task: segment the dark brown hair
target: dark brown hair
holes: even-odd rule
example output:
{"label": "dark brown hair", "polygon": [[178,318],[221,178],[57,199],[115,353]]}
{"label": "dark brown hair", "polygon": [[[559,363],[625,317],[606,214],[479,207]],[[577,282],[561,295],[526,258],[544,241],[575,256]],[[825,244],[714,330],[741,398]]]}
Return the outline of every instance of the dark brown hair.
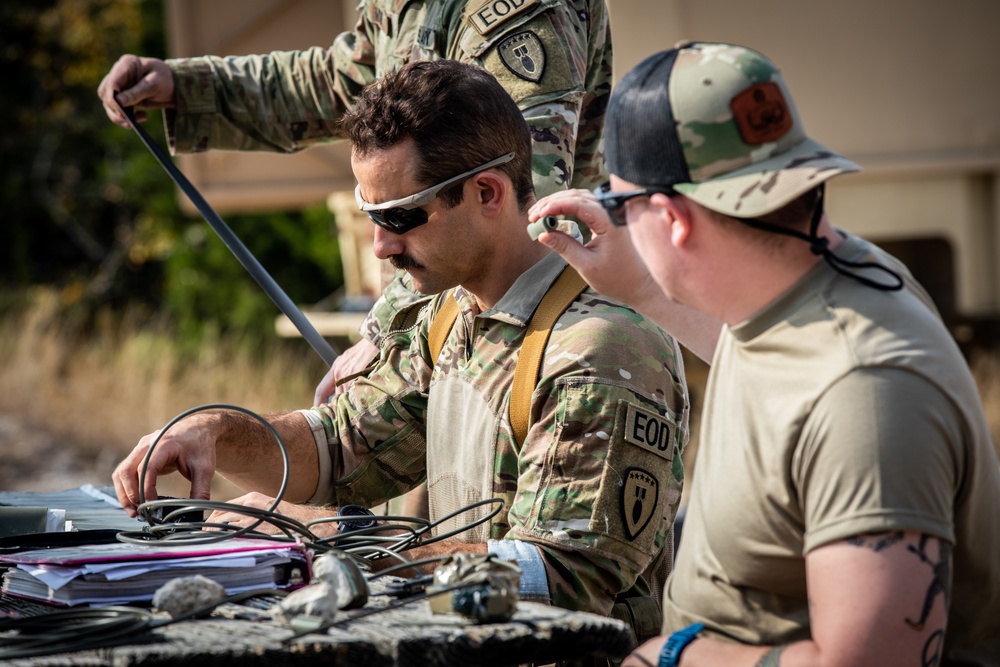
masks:
{"label": "dark brown hair", "polygon": [[[427,186],[440,182],[511,152],[515,153],[513,160],[497,167],[511,179],[520,210],[524,211],[533,201],[530,131],[521,113],[511,97],[490,73],[476,66],[449,60],[412,62],[398,70],[387,74],[365,88],[351,109],[343,118],[341,126],[357,154],[364,156],[375,150],[388,149],[408,139],[414,140],[419,159],[417,181]],[[440,195],[450,207],[461,201],[462,188],[456,186]]]}

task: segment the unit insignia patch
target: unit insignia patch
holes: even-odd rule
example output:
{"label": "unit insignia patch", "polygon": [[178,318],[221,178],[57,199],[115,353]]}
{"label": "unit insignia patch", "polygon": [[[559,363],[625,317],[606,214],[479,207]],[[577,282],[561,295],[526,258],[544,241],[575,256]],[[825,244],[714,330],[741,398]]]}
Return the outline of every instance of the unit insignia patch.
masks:
{"label": "unit insignia patch", "polygon": [[629,540],[633,541],[639,536],[649,523],[656,509],[659,483],[655,476],[643,469],[634,467],[626,468],[624,482],[621,493],[621,506],[625,529]]}
{"label": "unit insignia patch", "polygon": [[546,55],[544,47],[541,41],[533,31],[524,31],[510,36],[506,38],[498,44],[497,49],[502,62],[509,70],[522,79],[535,83],[540,81],[544,73],[546,62]]}

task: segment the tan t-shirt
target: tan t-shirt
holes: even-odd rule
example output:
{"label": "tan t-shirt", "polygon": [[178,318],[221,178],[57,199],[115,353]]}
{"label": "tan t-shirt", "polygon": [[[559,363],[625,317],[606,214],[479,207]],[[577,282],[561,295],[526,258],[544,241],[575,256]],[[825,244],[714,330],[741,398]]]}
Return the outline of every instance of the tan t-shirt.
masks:
{"label": "tan t-shirt", "polygon": [[880,292],[836,273],[822,262],[792,289],[749,320],[723,332],[712,365],[706,397],[701,439],[690,501],[674,572],[665,588],[664,633],[699,621],[719,635],[750,644],[778,644],[810,638],[804,555],[813,548],[862,533],[903,530],[927,533],[953,543],[954,579],[945,650],[945,664],[1000,665],[1000,471],[976,389],[963,357],[927,297],[902,265],[867,242],[850,235],[836,252],[841,258],[887,264],[907,278],[904,291]]}

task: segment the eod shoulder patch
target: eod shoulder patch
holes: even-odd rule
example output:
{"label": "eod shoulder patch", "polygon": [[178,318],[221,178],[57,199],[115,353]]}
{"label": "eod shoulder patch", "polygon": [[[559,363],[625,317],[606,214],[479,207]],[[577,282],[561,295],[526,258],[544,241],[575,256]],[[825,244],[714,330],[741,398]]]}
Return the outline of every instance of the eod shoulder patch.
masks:
{"label": "eod shoulder patch", "polygon": [[663,415],[624,399],[618,401],[614,430],[609,440],[606,455],[606,465],[591,523],[592,529],[603,530],[641,550],[651,549],[655,541],[671,528],[666,516],[673,498],[673,462],[677,426],[672,414]]}
{"label": "eod shoulder patch", "polygon": [[629,403],[627,409],[625,420],[623,437],[626,441],[638,446],[667,460],[672,461],[674,453],[675,424],[664,417]]}
{"label": "eod shoulder patch", "polygon": [[485,36],[514,17],[523,13],[538,4],[539,0],[481,0],[469,3],[466,8],[466,17],[480,34]]}

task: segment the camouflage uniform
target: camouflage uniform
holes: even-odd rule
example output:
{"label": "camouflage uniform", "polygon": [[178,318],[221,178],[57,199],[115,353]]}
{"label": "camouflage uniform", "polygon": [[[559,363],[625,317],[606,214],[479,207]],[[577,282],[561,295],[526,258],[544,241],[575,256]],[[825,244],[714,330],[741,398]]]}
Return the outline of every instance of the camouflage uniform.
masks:
{"label": "camouflage uniform", "polygon": [[[209,56],[168,61],[176,81],[177,107],[165,113],[168,141],[175,152],[198,152],[215,149],[291,152],[338,138],[338,120],[358,93],[378,77],[411,61],[447,58],[480,65],[493,74],[519,105],[531,129],[534,185],[537,197],[570,187],[591,189],[606,180],[601,147],[605,109],[612,85],[612,45],[605,0],[361,0],[355,31],[339,35],[331,47],[230,58]],[[366,338],[379,345],[381,333],[399,310],[416,302],[409,285],[397,280],[387,288],[387,298],[380,300],[361,329]]]}
{"label": "camouflage uniform", "polygon": [[407,0],[362,0],[359,6],[360,17],[354,31],[339,35],[331,47],[229,58],[211,56],[168,60],[176,81],[177,106],[167,114],[169,142],[175,152],[197,152],[216,149],[292,152],[339,137],[337,122],[359,92],[383,74],[412,61],[446,58],[480,65],[492,73],[521,107],[532,131],[536,193],[539,197],[570,186],[592,188],[604,180],[603,161],[599,152],[605,109],[612,82],[610,29],[604,0],[448,0],[419,2]]}
{"label": "camouflage uniform", "polygon": [[[627,591],[656,598],[672,556],[671,526],[680,496],[683,474],[680,453],[687,440],[689,407],[679,346],[667,334],[633,310],[586,289],[553,326],[532,400],[532,425],[521,448],[513,440],[509,417],[510,390],[526,323],[565,262],[552,253],[521,276],[494,308],[480,314],[472,296],[460,288],[433,298],[410,328],[397,328],[385,335],[377,367],[329,404],[304,411],[313,428],[320,457],[320,484],[311,502],[377,504],[428,480],[431,519],[439,518],[473,501],[495,497],[503,499],[504,509],[488,523],[455,538],[472,543],[494,541],[538,547],[548,587],[542,594],[557,606],[609,614],[615,596]],[[428,349],[429,326],[444,299],[457,298],[461,312],[435,365]],[[452,529],[489,510],[485,507],[447,522],[441,530]]]}

